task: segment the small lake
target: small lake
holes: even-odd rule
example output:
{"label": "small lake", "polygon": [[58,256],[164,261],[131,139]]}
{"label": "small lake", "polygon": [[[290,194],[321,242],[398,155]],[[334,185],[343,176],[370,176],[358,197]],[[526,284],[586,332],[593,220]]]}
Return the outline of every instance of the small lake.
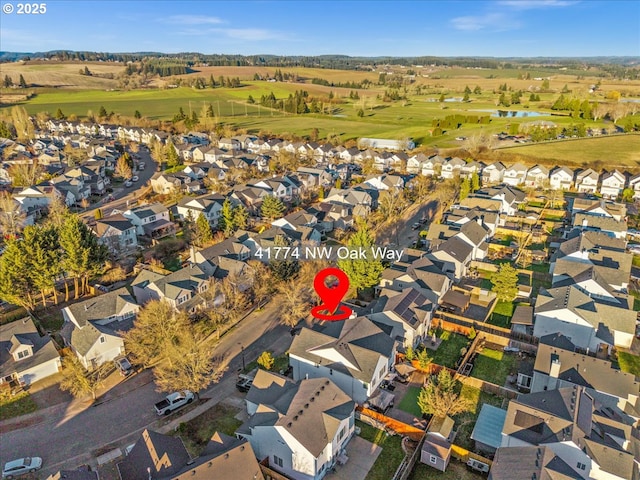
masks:
{"label": "small lake", "polygon": [[491,113],[491,117],[510,118],[523,118],[532,117],[547,116],[551,116],[551,113],[546,113],[535,111],[496,110],[491,110],[471,110],[469,111],[484,112]]}

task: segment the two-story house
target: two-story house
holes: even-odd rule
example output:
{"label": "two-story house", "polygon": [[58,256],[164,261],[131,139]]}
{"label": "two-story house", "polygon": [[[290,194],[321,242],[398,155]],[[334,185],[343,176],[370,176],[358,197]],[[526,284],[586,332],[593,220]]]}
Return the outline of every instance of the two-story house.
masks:
{"label": "two-story house", "polygon": [[296,381],[305,378],[329,378],[355,401],[362,404],[371,396],[392,367],[395,358],[396,342],[378,326],[365,317],[358,317],[339,322],[329,322],[309,328],[304,327],[294,340],[290,348],[289,360],[293,371],[293,377]]}
{"label": "two-story house", "polygon": [[191,311],[201,302],[198,294],[205,292],[209,288],[211,275],[195,264],[190,265],[167,275],[163,275],[149,270],[143,270],[134,280],[131,285],[136,298],[142,303],[152,300],[159,300],[166,301],[175,309]]}
{"label": "two-story house", "polygon": [[28,385],[58,373],[61,367],[60,357],[50,336],[40,336],[35,325],[30,317],[26,317],[0,326],[0,385],[7,384],[12,387],[16,387],[20,385]]}
{"label": "two-story house", "polygon": [[212,194],[207,194],[196,197],[185,197],[180,200],[176,207],[177,215],[182,219],[190,218],[196,221],[202,213],[207,220],[212,228],[217,228],[219,220],[225,199],[223,195],[214,193]]}
{"label": "two-story house", "polygon": [[565,166],[557,166],[551,170],[549,179],[550,187],[556,190],[569,190],[573,187],[574,172],[569,168]]}
{"label": "two-story house", "polygon": [[106,245],[111,251],[121,251],[136,248],[138,244],[137,241],[136,229],[129,219],[120,214],[98,219],[92,229],[101,244]]}
{"label": "two-story house", "polygon": [[598,190],[598,184],[599,176],[597,172],[590,168],[588,168],[577,173],[575,183],[576,188],[579,193],[596,193]]}
{"label": "two-story house", "polygon": [[517,163],[505,169],[503,173],[503,181],[504,183],[512,186],[516,186],[525,182],[526,176],[528,170],[527,167],[520,163]]}
{"label": "two-story house", "polygon": [[175,224],[170,219],[169,211],[161,202],[147,205],[141,205],[123,212],[123,216],[130,220],[132,224],[136,227],[136,234],[142,236],[146,235],[154,239],[162,238],[166,236],[175,234],[176,228]]}
{"label": "two-story house", "polygon": [[315,378],[303,379],[295,383],[286,377],[259,369],[246,398],[247,412],[250,417],[236,432],[236,436],[248,440],[258,459],[272,469],[294,480],[319,480],[325,477],[344,454],[345,448],[354,433],[354,421],[355,403],[329,378]]}
{"label": "two-story house", "polygon": [[621,194],[626,184],[626,179],[625,175],[617,170],[608,172],[604,172],[601,177],[601,181],[600,192],[604,198],[615,199]]}
{"label": "two-story house", "polygon": [[130,329],[139,310],[139,305],[126,288],[123,287],[117,290],[103,294],[93,298],[64,307],[62,313],[65,322],[61,331],[61,335],[65,343],[76,355],[84,367],[91,370],[111,360],[125,352],[124,343],[119,332]]}

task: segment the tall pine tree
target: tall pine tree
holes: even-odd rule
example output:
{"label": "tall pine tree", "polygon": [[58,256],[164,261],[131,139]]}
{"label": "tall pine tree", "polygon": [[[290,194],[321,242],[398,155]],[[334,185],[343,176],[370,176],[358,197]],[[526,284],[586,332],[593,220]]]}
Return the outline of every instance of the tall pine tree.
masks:
{"label": "tall pine tree", "polygon": [[373,258],[370,252],[370,248],[374,246],[375,240],[368,226],[363,219],[358,222],[357,230],[352,234],[347,243],[347,247],[351,250],[362,250],[367,252],[368,259],[342,259],[337,262],[338,267],[344,271],[349,278],[351,286],[355,287],[359,293],[378,284],[384,267],[381,261]]}

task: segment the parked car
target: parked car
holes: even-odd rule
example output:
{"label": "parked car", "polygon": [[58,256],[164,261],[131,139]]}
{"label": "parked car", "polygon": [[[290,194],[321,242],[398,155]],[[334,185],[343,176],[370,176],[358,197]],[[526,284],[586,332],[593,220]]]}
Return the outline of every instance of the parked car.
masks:
{"label": "parked car", "polygon": [[31,472],[38,470],[42,467],[42,458],[38,457],[25,457],[5,463],[2,473],[2,479],[10,479]]}
{"label": "parked car", "polygon": [[421,224],[417,222],[415,223],[413,223],[411,227],[413,229],[411,230],[416,230],[420,228],[421,228]]}
{"label": "parked car", "polygon": [[195,396],[192,392],[188,390],[171,393],[161,401],[155,404],[155,410],[158,415],[168,415],[175,410],[185,405],[190,403],[194,400]]}
{"label": "parked car", "polygon": [[131,187],[133,184],[131,180],[128,180],[124,183],[125,187]]}
{"label": "parked car", "polygon": [[119,372],[122,376],[128,376],[133,372],[133,368],[131,364],[126,356],[119,356],[114,359],[114,362]]}
{"label": "parked car", "polygon": [[139,179],[139,177],[137,176],[133,176],[131,179],[132,182],[137,182]]}
{"label": "parked car", "polygon": [[143,162],[139,162],[138,165],[138,170],[144,170],[145,166],[145,163]]}

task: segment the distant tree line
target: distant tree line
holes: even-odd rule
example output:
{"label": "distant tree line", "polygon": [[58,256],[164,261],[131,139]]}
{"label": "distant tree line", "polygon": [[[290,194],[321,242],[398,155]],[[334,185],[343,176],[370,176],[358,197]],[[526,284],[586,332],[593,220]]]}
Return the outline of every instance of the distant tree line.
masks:
{"label": "distant tree line", "polygon": [[490,116],[464,115],[449,115],[442,119],[436,119],[432,120],[432,127],[438,127],[448,129],[455,129],[460,128],[463,124],[467,123],[474,124],[490,124]]}
{"label": "distant tree line", "polygon": [[337,87],[355,89],[364,89],[369,88],[372,84],[372,82],[366,79],[360,82],[350,81],[352,82],[331,82],[327,80],[322,78],[315,77],[311,79],[311,83],[314,84],[333,87]]}

